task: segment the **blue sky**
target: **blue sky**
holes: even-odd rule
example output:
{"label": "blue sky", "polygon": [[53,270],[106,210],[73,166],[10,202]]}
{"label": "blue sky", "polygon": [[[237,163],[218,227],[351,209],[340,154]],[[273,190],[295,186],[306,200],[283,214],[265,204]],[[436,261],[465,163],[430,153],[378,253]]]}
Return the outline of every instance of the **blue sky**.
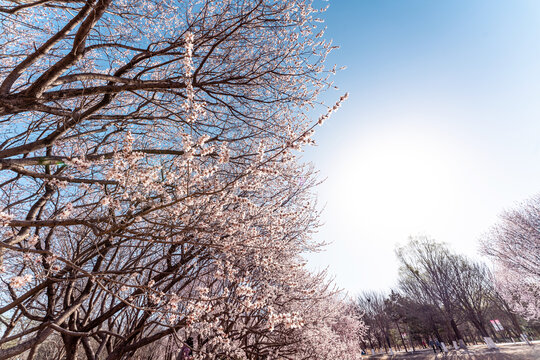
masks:
{"label": "blue sky", "polygon": [[351,93],[348,102],[321,127],[315,137],[318,146],[307,150],[303,158],[314,163],[325,183],[318,188],[320,204],[325,206],[322,218],[324,224],[316,238],[332,242],[326,252],[310,257],[310,265],[317,269],[327,267],[339,286],[354,294],[364,289],[387,289],[395,283],[397,267],[393,251],[397,243],[404,243],[409,235],[426,234],[448,243],[454,250],[478,258],[478,239],[496,220],[501,211],[540,191],[540,1],[394,0],[333,0],[325,16],[327,29],[326,36],[341,47],[329,57],[328,64],[346,65],[347,69],[337,74],[335,84],[341,89],[324,95],[330,104],[345,91]]}

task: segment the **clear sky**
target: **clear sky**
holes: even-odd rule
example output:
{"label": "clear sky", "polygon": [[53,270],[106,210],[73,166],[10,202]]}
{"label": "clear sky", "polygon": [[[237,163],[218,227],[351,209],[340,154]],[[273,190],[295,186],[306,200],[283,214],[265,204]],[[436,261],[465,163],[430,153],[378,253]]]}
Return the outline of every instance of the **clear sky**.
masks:
{"label": "clear sky", "polygon": [[409,235],[426,234],[448,243],[458,252],[478,257],[478,239],[496,220],[501,211],[540,191],[540,1],[457,0],[333,0],[325,15],[328,37],[341,47],[330,56],[329,63],[348,66],[334,78],[339,90],[324,97],[334,102],[345,90],[351,95],[339,112],[317,129],[317,146],[306,151],[303,158],[314,163],[325,181],[318,189],[320,203],[325,206],[322,218],[324,224],[316,238],[332,242],[326,252],[310,257],[310,267],[317,269],[328,267],[337,284],[353,295],[364,289],[388,289],[396,283],[397,265],[393,251],[397,243],[404,243]]}

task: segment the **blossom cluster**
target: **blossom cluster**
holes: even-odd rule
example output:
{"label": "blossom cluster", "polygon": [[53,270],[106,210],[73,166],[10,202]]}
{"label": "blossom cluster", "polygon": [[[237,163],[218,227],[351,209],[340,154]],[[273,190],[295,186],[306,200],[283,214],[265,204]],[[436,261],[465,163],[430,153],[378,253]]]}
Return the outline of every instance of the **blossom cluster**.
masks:
{"label": "blossom cluster", "polygon": [[11,214],[3,212],[0,212],[0,227],[4,227],[9,225],[10,221],[13,220],[14,216]]}
{"label": "blossom cluster", "polygon": [[11,278],[9,283],[13,288],[18,289],[23,287],[29,283],[33,280],[33,275],[31,274],[24,274],[26,275],[19,276],[15,276]]}

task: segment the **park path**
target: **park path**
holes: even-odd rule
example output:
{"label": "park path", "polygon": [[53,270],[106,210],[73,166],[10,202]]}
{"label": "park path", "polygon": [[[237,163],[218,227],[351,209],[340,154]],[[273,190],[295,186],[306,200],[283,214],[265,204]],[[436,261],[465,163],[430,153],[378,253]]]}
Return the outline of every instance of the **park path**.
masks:
{"label": "park path", "polygon": [[451,351],[445,354],[441,353],[434,354],[432,350],[424,350],[418,351],[413,354],[400,352],[392,356],[387,355],[367,356],[363,358],[368,359],[380,359],[435,360],[462,360],[460,359],[475,360],[540,360],[540,341],[535,341],[532,346],[521,343],[515,344],[511,343],[505,344],[498,344],[498,350],[489,350],[485,345],[479,345],[471,346],[466,350]]}

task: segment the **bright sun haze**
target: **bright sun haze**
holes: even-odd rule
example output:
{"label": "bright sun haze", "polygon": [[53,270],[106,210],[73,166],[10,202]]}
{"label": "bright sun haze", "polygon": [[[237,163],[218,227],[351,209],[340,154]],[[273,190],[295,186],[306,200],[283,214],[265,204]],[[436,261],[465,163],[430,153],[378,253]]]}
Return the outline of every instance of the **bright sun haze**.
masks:
{"label": "bright sun haze", "polygon": [[457,252],[478,258],[478,240],[496,221],[501,212],[540,191],[540,48],[539,39],[540,3],[533,1],[380,1],[333,1],[326,14],[329,37],[340,47],[329,59],[329,63],[348,66],[335,77],[339,91],[328,93],[327,102],[332,103],[345,91],[351,93],[348,101],[319,131],[316,137],[318,146],[307,150],[304,157],[320,170],[320,179],[327,179],[318,189],[324,223],[316,239],[332,242],[325,252],[310,257],[311,268],[327,268],[339,285],[353,295],[364,289],[389,289],[397,278],[397,262],[393,251],[396,245],[405,242],[410,235],[425,234],[447,243]]}

